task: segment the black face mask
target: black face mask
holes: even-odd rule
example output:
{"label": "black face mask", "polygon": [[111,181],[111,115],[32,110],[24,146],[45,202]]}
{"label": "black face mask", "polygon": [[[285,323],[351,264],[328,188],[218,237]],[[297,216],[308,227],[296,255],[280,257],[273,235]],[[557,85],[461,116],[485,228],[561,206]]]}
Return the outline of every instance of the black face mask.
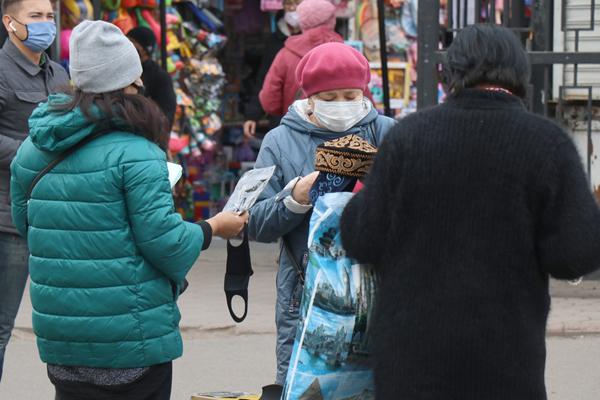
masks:
{"label": "black face mask", "polygon": [[131,86],[138,90],[138,95],[144,96],[145,94],[145,88],[142,84],[142,86],[135,84],[137,83],[132,83]]}
{"label": "black face mask", "polygon": [[[246,318],[248,307],[248,285],[250,277],[253,273],[250,256],[250,252],[248,238],[248,226],[246,223],[243,230],[244,239],[238,247],[231,245],[229,239],[227,245],[227,260],[224,287],[226,295],[228,308],[231,316],[235,322],[241,322]],[[232,298],[239,295],[244,301],[244,313],[242,317],[238,317],[234,312],[232,306]]]}

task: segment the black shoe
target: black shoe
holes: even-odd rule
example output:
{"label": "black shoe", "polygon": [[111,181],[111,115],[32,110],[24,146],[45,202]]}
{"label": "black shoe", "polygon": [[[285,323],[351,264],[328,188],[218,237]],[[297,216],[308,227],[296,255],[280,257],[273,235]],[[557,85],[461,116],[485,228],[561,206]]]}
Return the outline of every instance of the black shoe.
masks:
{"label": "black shoe", "polygon": [[281,397],[283,390],[283,386],[275,384],[271,384],[273,385],[268,385],[262,388],[262,396],[258,399],[261,400],[279,400]]}

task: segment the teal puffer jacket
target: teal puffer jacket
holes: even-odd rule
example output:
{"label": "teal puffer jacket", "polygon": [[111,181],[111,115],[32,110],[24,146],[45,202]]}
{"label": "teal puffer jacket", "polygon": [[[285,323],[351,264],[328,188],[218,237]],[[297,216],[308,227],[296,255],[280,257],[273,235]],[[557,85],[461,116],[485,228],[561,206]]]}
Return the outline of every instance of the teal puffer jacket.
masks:
{"label": "teal puffer jacket", "polygon": [[[62,116],[48,112],[48,104],[41,104],[33,113],[29,122],[31,136],[23,143],[11,165],[12,216],[20,235],[27,238],[30,250],[31,299],[33,307],[33,325],[42,361],[59,365],[118,368],[148,366],[173,360],[182,355],[182,342],[178,327],[180,315],[169,279],[180,284],[200,254],[204,238],[201,226],[185,222],[174,210],[164,152],[148,140],[124,131],[111,133],[94,140],[65,159],[37,183],[28,204],[28,190],[35,176],[59,154],[99,128],[85,119],[79,109]],[[49,97],[49,103],[67,101],[65,94]],[[27,214],[29,218],[29,229],[25,230]]]}

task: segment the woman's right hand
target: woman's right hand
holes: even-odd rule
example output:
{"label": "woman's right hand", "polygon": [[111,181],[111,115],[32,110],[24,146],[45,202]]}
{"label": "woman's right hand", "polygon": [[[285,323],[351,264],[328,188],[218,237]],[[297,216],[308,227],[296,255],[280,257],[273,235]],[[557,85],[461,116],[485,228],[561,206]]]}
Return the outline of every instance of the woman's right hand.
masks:
{"label": "woman's right hand", "polygon": [[244,122],[243,126],[244,136],[249,139],[253,139],[255,138],[255,134],[257,123],[256,121],[248,120]]}
{"label": "woman's right hand", "polygon": [[229,211],[224,211],[207,220],[211,227],[213,236],[221,237],[227,239],[234,237],[243,229],[244,225],[249,219],[249,213],[245,212],[240,214]]}

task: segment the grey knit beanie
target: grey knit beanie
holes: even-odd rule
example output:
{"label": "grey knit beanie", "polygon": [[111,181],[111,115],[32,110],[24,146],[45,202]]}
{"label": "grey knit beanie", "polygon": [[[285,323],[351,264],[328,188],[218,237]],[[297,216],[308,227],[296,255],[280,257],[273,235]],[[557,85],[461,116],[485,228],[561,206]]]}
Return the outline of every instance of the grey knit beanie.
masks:
{"label": "grey knit beanie", "polygon": [[87,93],[104,93],[122,89],[132,84],[143,72],[139,56],[135,47],[119,28],[112,24],[101,21],[91,21],[87,20],[82,22],[74,28],[69,42],[70,60],[70,71],[73,84],[75,88]]}

